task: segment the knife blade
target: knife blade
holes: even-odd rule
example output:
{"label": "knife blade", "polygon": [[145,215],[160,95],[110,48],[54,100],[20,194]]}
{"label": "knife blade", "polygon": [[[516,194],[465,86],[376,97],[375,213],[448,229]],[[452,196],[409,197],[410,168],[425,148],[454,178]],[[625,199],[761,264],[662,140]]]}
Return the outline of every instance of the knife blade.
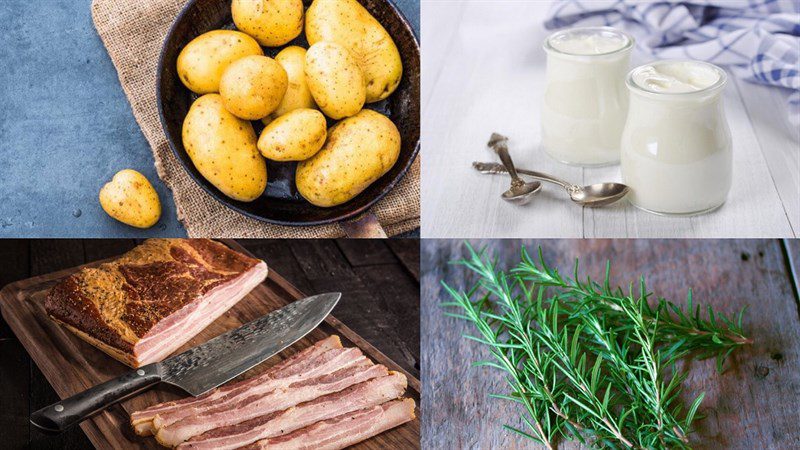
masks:
{"label": "knife blade", "polygon": [[45,432],[59,433],[117,402],[160,383],[166,383],[180,388],[194,396],[198,396],[230,380],[291,345],[303,337],[319,325],[335,306],[342,293],[326,293],[299,300],[177,355],[160,362],[147,365],[32,413],[30,419],[31,423]]}

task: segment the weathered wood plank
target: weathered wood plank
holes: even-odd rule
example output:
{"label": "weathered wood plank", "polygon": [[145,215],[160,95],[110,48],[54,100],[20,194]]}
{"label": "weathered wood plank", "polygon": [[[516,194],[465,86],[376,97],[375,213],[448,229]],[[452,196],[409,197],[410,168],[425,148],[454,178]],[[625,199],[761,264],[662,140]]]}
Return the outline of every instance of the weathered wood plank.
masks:
{"label": "weathered wood plank", "polygon": [[760,149],[769,168],[770,174],[782,201],[788,219],[796,237],[800,231],[800,201],[797,196],[800,191],[800,128],[790,123],[787,111],[787,100],[792,91],[788,89],[780,90],[773,87],[751,83],[734,78],[733,83],[737,88],[759,144]]}
{"label": "weathered wood plank", "polygon": [[0,423],[5,431],[2,446],[6,448],[26,448],[29,441],[28,427],[29,403],[29,390],[30,384],[28,367],[30,360],[25,350],[19,342],[13,337],[2,337],[0,341],[0,380],[3,380],[3,387],[0,391]]}
{"label": "weathered wood plank", "polygon": [[[800,292],[800,239],[788,239],[783,241],[784,249],[786,253],[786,257],[788,261],[789,269],[793,279],[796,297]],[[800,299],[798,299],[798,313],[800,316]]]}
{"label": "weathered wood plank", "polygon": [[420,255],[419,246],[419,240],[407,239],[393,239],[386,241],[390,249],[414,278],[419,282],[419,275],[420,263],[419,259]]}
{"label": "weathered wood plank", "polygon": [[387,247],[385,239],[340,239],[335,241],[337,245],[351,266],[356,267],[380,264],[395,264],[398,262],[391,250]]}
{"label": "weathered wood plank", "polygon": [[[689,287],[694,287],[695,301],[712,305],[721,312],[732,313],[744,306],[751,307],[744,320],[745,329],[756,342],[734,354],[724,375],[716,375],[712,361],[693,362],[685,394],[707,393],[700,410],[708,417],[698,423],[698,433],[692,437],[696,448],[750,449],[755,448],[796,448],[800,445],[799,414],[796,406],[800,395],[800,323],[795,295],[779,240],[544,240],[539,242],[525,241],[530,249],[542,244],[548,262],[569,273],[575,257],[581,258],[583,276],[601,277],[606,258],[612,260],[614,282],[624,284],[645,273],[651,290],[676,302],[682,302]],[[487,393],[507,391],[502,376],[493,370],[469,368],[470,363],[490,356],[480,345],[460,338],[461,333],[472,331],[463,322],[444,317],[437,304],[445,299],[438,280],[443,279],[455,287],[464,288],[475,280],[461,269],[445,263],[465,254],[461,244],[453,241],[425,240],[422,244],[422,308],[423,406],[428,411],[422,445],[426,448],[445,448],[444,441],[451,446],[481,448],[526,448],[528,443],[500,428],[501,423],[520,425],[518,405],[487,398]],[[488,245],[501,262],[508,264],[518,261],[520,240],[475,241],[477,246]],[[565,444],[560,448],[576,448]]]}
{"label": "weathered wood plank", "polygon": [[120,255],[132,249],[137,245],[137,241],[133,239],[95,239],[93,240],[86,240],[82,241],[84,249],[85,261],[96,261]]}
{"label": "weathered wood plank", "polygon": [[237,242],[258,257],[268,262],[270,270],[274,270],[281,274],[302,292],[313,292],[312,287],[286,241],[277,239],[261,239],[257,240],[246,240]]}

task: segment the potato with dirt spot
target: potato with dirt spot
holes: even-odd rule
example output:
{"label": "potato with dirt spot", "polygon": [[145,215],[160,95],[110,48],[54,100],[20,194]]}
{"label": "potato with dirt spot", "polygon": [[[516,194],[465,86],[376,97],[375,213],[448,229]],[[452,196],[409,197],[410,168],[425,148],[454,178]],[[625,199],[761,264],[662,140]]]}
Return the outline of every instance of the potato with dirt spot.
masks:
{"label": "potato with dirt spot", "polygon": [[322,113],[313,109],[297,109],[279,117],[265,127],[260,136],[257,145],[260,152],[265,158],[276,161],[300,161],[310,158],[320,150],[325,142],[327,134],[327,125],[326,120]]}
{"label": "potato with dirt spot", "polygon": [[387,98],[399,85],[403,73],[402,61],[397,46],[383,26],[356,0],[315,0],[306,13],[306,34],[309,44],[313,45],[321,41],[335,42],[343,46],[351,53],[363,72],[366,83],[366,102],[371,103]]}
{"label": "potato with dirt spot", "polygon": [[237,29],[253,37],[262,45],[268,47],[276,47],[286,44],[298,36],[302,32],[304,20],[304,6],[302,0],[233,0],[231,6],[232,17]]}
{"label": "potato with dirt spot", "polygon": [[267,180],[266,162],[256,148],[256,135],[251,123],[235,116],[226,109],[219,94],[206,94],[193,102],[183,124],[182,135],[183,146],[197,170],[210,182],[225,195],[235,200],[247,202],[252,201],[259,197],[266,188]]}
{"label": "potato with dirt spot", "polygon": [[218,92],[221,77],[225,69],[233,62],[245,56],[258,55],[263,55],[263,51],[255,39],[241,32],[229,30],[215,30],[203,34],[194,39],[181,50],[177,60],[177,69],[179,77],[186,87],[197,94],[202,94]]}
{"label": "potato with dirt spot", "polygon": [[304,108],[317,109],[317,106],[310,91],[306,80],[305,67],[306,49],[296,46],[290,46],[280,51],[275,57],[275,61],[279,63],[287,73],[288,79],[288,84],[286,92],[277,109],[268,116],[263,119],[265,125],[276,118],[297,109]]}
{"label": "potato with dirt spot", "polygon": [[281,65],[271,58],[264,56],[248,56],[234,62],[224,71],[220,84],[220,94],[226,109],[238,117],[247,120],[257,120],[265,117],[274,111],[280,103],[287,89],[288,81],[287,74]]}
{"label": "potato with dirt spot", "polygon": [[161,214],[161,204],[157,193],[152,185],[144,175],[132,169],[125,169],[116,173],[111,180],[102,187],[99,194],[99,201],[104,211],[113,218],[128,225],[139,228],[149,228],[158,222]]}
{"label": "potato with dirt spot", "polygon": [[330,42],[319,42],[310,47],[307,52],[305,72],[309,89],[316,103],[324,114],[336,120],[356,115],[364,106],[366,95],[366,86],[362,72],[352,55],[341,45]]}
{"label": "potato with dirt spot", "polygon": [[330,129],[324,146],[316,155],[298,164],[296,175],[296,183],[299,193],[312,204],[322,207],[332,207],[346,202],[355,197],[391,169],[398,159],[401,145],[401,139],[398,129],[388,118],[372,110],[364,110],[354,116],[343,120]]}

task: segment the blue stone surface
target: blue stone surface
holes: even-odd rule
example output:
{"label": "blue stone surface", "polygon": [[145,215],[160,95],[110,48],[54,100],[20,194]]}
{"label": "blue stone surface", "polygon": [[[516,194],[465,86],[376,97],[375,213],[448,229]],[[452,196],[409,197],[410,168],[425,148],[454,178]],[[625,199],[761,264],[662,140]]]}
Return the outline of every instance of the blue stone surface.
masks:
{"label": "blue stone surface", "polygon": [[[151,151],[133,116],[130,106],[119,83],[116,71],[92,24],[89,0],[2,0],[0,4],[0,21],[3,25],[0,46],[0,200],[0,237],[124,237],[185,236],[186,232],[177,219],[172,195],[157,176]],[[161,220],[151,229],[141,230],[120,223],[103,213],[97,197],[100,189],[118,170],[131,168],[141,172],[153,183],[162,201],[163,211]],[[419,0],[393,0],[413,25],[419,37]]]}

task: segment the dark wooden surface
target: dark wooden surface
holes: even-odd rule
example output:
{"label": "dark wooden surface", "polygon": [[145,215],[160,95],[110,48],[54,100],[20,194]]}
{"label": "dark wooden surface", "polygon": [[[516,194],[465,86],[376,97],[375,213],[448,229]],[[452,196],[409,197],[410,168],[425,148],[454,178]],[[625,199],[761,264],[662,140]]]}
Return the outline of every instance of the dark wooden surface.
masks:
{"label": "dark wooden surface", "polygon": [[[744,323],[745,331],[756,340],[754,344],[735,353],[724,374],[716,374],[712,361],[693,362],[685,391],[690,394],[705,390],[706,396],[700,409],[708,418],[698,422],[698,433],[693,436],[696,449],[800,449],[800,316],[798,312],[797,277],[800,260],[800,243],[771,240],[558,240],[530,241],[473,241],[475,246],[489,246],[504,267],[519,261],[520,244],[524,243],[530,250],[542,245],[547,261],[569,274],[575,257],[581,257],[582,276],[601,277],[606,259],[612,259],[613,281],[623,285],[645,273],[651,290],[674,301],[684,302],[687,288],[694,287],[695,301],[712,305],[722,312],[731,313],[749,304]],[[421,316],[423,365],[422,369],[424,422],[422,445],[424,449],[455,448],[537,448],[533,444],[501,428],[504,423],[520,427],[518,405],[486,397],[488,393],[507,393],[501,373],[489,368],[470,368],[470,362],[490,358],[488,352],[478,344],[461,338],[461,333],[474,331],[464,322],[444,316],[437,304],[446,298],[438,282],[443,278],[452,286],[463,288],[475,280],[460,267],[447,265],[448,261],[460,258],[466,250],[458,240],[422,240]],[[580,448],[563,444],[560,448]]]}
{"label": "dark wooden surface", "polygon": [[[341,303],[336,310],[336,317],[414,376],[419,376],[419,321],[418,284],[419,264],[417,240],[385,241],[309,241],[267,240],[263,241],[239,241],[250,251],[267,261],[271,268],[282,275],[303,292],[317,292],[336,289],[343,292],[350,301]],[[58,437],[42,435],[28,425],[28,413],[59,399],[5,322],[0,325],[0,379],[5,384],[0,392],[0,426],[4,430],[2,448],[90,448],[91,444],[81,430],[76,428]],[[117,255],[133,247],[137,243],[132,240],[93,240],[83,241],[61,240],[0,240],[0,257],[4,263],[0,274],[0,285]]]}

